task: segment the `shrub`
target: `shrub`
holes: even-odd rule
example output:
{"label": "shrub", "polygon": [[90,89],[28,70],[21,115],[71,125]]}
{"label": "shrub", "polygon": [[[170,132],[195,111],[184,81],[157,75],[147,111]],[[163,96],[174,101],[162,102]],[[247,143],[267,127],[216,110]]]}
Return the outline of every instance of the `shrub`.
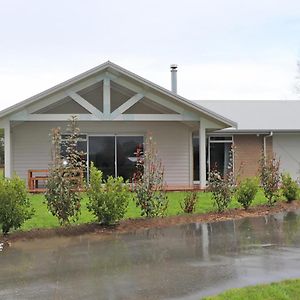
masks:
{"label": "shrub", "polygon": [[218,170],[214,169],[211,171],[209,173],[208,191],[212,193],[213,204],[217,207],[218,212],[223,212],[229,205],[232,199],[235,189],[235,179],[233,169],[233,149],[230,150],[229,157],[229,161],[227,173],[223,177]]}
{"label": "shrub", "polygon": [[[48,209],[52,214],[52,215],[57,217],[61,225],[69,224],[71,220],[76,221],[79,216],[81,204],[81,195],[79,191],[79,185],[81,184],[79,181],[80,177],[84,170],[85,164],[82,158],[84,153],[77,151],[77,145],[80,132],[76,125],[76,118],[73,116],[67,129],[68,136],[66,141],[62,141],[60,128],[56,128],[52,129],[52,163],[49,169],[49,177],[47,181],[47,189],[45,196]],[[65,156],[63,156],[62,151],[63,147],[65,150]]]}
{"label": "shrub", "polygon": [[258,191],[258,182],[257,178],[245,178],[239,185],[236,191],[236,198],[239,203],[245,208],[243,209],[248,209],[255,197]]}
{"label": "shrub", "polygon": [[283,196],[287,199],[288,202],[290,202],[293,200],[297,199],[298,189],[298,185],[296,181],[294,181],[290,175],[291,174],[286,173],[281,175],[282,181],[282,192]]}
{"label": "shrub", "polygon": [[164,168],[160,159],[158,156],[157,150],[151,134],[147,134],[147,135],[144,147],[144,154],[137,150],[136,156],[137,160],[136,167],[136,171],[132,179],[133,185],[132,189],[136,194],[136,205],[141,208],[141,212],[142,216],[150,217],[161,216],[165,215],[168,204],[168,200],[165,186],[164,175]]}
{"label": "shrub", "polygon": [[259,162],[260,167],[259,170],[259,175],[260,179],[264,192],[264,194],[267,199],[270,206],[274,204],[276,202],[279,195],[280,189],[280,180],[281,178],[279,170],[280,165],[280,161],[276,159],[275,155],[269,159],[267,159],[263,154]]}
{"label": "shrub", "polygon": [[123,218],[125,214],[128,207],[130,195],[128,183],[124,183],[123,177],[114,178],[110,175],[106,181],[103,180],[103,176],[102,172],[95,167],[92,162],[90,170],[90,184],[87,190],[87,195],[89,199],[87,206],[88,210],[92,212],[96,217],[98,221],[104,224],[113,224],[117,222]]}
{"label": "shrub", "polygon": [[21,227],[24,222],[32,217],[34,211],[31,207],[24,181],[17,177],[13,177],[12,179],[5,178],[0,177],[0,222],[2,229],[3,234],[7,234],[12,228],[17,229]]}
{"label": "shrub", "polygon": [[223,212],[229,205],[232,199],[232,197],[234,193],[235,186],[234,185],[231,181],[227,179],[227,176],[223,177],[222,177],[218,171],[215,170],[210,172],[210,177],[208,186],[208,190],[212,193],[212,198],[214,202],[214,206],[216,206],[218,211],[219,212]]}
{"label": "shrub", "polygon": [[184,200],[180,204],[181,207],[184,213],[192,213],[195,211],[197,202],[198,200],[198,196],[197,192],[194,191],[186,193]]}

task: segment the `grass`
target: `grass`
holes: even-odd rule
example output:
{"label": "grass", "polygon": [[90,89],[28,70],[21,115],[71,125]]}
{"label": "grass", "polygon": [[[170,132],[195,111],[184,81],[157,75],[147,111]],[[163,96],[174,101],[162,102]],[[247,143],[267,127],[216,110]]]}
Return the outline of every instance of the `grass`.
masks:
{"label": "grass", "polygon": [[207,297],[203,299],[210,300],[255,300],[279,300],[300,299],[300,279],[295,279],[293,280],[288,280],[277,283],[274,283],[254,286],[237,289],[232,289],[220,294],[216,296]]}
{"label": "grass", "polygon": [[[57,219],[48,212],[46,204],[44,202],[44,196],[40,194],[36,194],[34,195],[30,195],[30,200],[35,211],[34,216],[29,220],[25,222],[21,228],[21,230],[29,230],[35,228],[51,228],[60,226]],[[182,192],[169,192],[168,195],[169,201],[169,205],[167,211],[167,216],[172,216],[182,214],[182,210],[180,206],[180,203],[183,199],[186,193]],[[204,213],[211,212],[216,210],[212,202],[210,193],[199,192],[199,200],[196,207],[196,213]],[[94,221],[93,215],[88,211],[86,207],[88,197],[84,196],[82,202],[81,210],[81,214],[79,220],[74,224],[79,224],[88,223]],[[125,216],[126,219],[131,218],[137,218],[141,216],[141,212],[139,208],[136,207],[135,203],[132,199],[129,203],[127,212]],[[260,190],[252,204],[254,206],[267,203],[264,196],[262,191]],[[241,207],[239,203],[234,199],[233,200],[228,208],[234,208]]]}

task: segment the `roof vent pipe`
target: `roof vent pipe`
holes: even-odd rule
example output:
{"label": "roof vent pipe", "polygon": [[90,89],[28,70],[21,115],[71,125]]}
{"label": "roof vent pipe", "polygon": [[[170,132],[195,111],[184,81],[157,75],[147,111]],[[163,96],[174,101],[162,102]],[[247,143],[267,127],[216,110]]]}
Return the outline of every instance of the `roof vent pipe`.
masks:
{"label": "roof vent pipe", "polygon": [[177,67],[179,67],[175,64],[171,64],[170,66],[171,72],[171,91],[176,94],[177,94]]}

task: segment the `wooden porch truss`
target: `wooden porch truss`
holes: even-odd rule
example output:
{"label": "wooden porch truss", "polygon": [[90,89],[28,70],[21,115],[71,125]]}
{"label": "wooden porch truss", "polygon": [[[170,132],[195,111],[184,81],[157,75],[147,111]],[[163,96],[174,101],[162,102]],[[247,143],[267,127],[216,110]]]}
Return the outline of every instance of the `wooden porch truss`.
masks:
{"label": "wooden porch truss", "polygon": [[[99,76],[93,80],[86,80],[85,84],[81,83],[64,91],[62,91],[53,96],[31,105],[24,109],[9,116],[9,121],[65,121],[69,120],[71,115],[75,115],[81,121],[200,121],[199,114],[186,110],[181,106],[175,103],[171,100],[168,100],[153,93],[146,88],[142,88],[132,83],[128,80],[110,74],[106,74],[106,76]],[[37,112],[47,106],[52,105],[66,97],[69,97],[85,109],[89,113],[71,114],[60,114],[38,113]],[[101,111],[78,93],[82,89],[86,87],[86,84],[92,84],[96,82],[103,82],[103,111]],[[126,114],[125,112],[136,104],[143,101],[145,97],[158,104],[165,107],[170,110],[174,111],[174,113],[142,114]],[[135,94],[126,100],[126,101],[113,111],[111,111],[111,81],[126,87],[135,92]]]}

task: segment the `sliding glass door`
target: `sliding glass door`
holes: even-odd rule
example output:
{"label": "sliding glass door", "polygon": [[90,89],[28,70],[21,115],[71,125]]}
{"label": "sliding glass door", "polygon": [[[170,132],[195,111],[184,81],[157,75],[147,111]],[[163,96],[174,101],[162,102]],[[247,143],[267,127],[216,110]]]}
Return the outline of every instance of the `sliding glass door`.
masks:
{"label": "sliding glass door", "polygon": [[136,157],[135,154],[138,148],[142,149],[143,145],[143,137],[139,136],[118,136],[116,137],[117,145],[117,176],[121,176],[125,179],[131,179],[133,174],[135,170]]}
{"label": "sliding glass door", "polygon": [[115,137],[111,136],[89,136],[89,163],[93,162],[96,167],[102,171],[105,178],[109,176],[115,176]]}
{"label": "sliding glass door", "polygon": [[93,162],[95,166],[103,172],[105,179],[109,176],[122,176],[126,180],[132,178],[134,172],[136,159],[135,154],[136,150],[143,147],[143,136],[89,136],[89,164]]}

